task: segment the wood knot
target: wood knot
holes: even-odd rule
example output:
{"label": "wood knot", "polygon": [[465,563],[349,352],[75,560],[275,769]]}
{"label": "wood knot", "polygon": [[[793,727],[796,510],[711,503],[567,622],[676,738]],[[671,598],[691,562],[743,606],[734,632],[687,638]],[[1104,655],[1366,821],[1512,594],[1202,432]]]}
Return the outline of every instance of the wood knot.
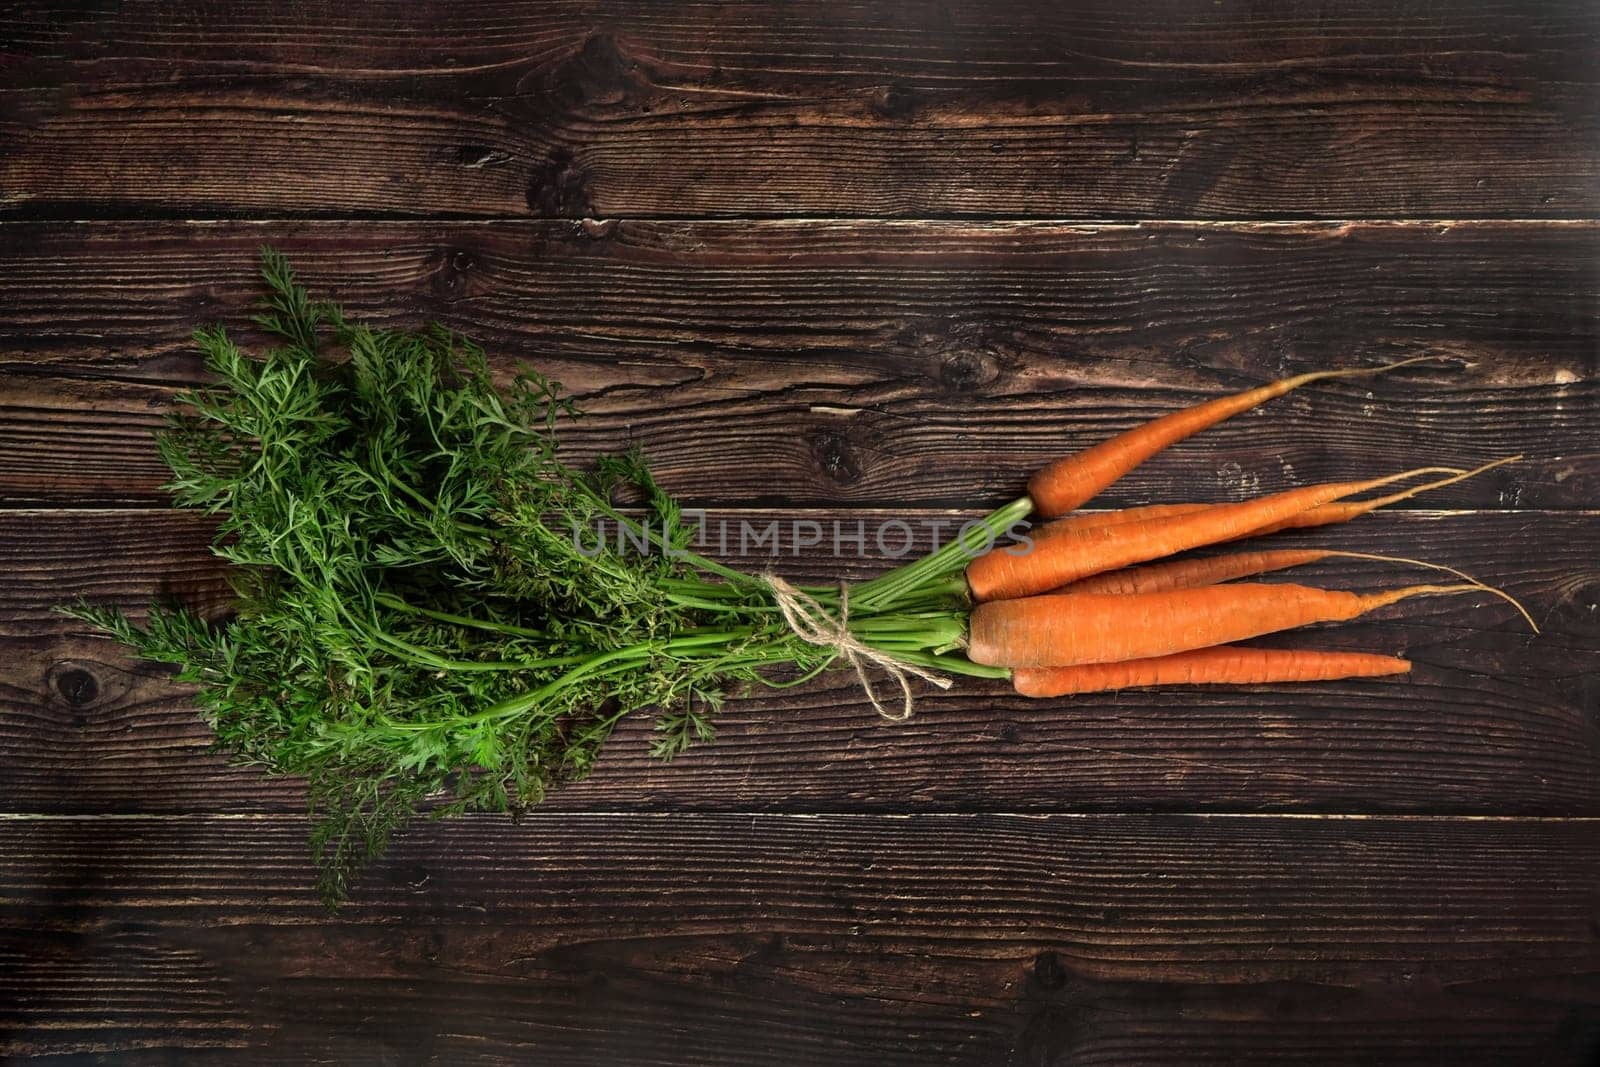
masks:
{"label": "wood knot", "polygon": [[871,99],[871,110],[880,117],[898,122],[908,121],[915,115],[919,107],[918,93],[912,88],[899,84],[891,84],[878,91]]}
{"label": "wood knot", "polygon": [[591,201],[587,171],[576,161],[572,150],[565,148],[558,148],[531,172],[527,188],[526,198],[529,209],[538,216],[558,218],[579,218],[594,214]]}
{"label": "wood knot", "polygon": [[459,145],[454,154],[453,161],[457,166],[469,169],[477,169],[502,166],[512,162],[513,157],[505,151],[478,144]]}
{"label": "wood knot", "polygon": [[443,297],[450,298],[459,297],[464,292],[467,282],[467,277],[477,266],[477,259],[471,252],[464,249],[447,250],[443,253],[441,266],[434,272],[431,281],[434,292]]}
{"label": "wood knot", "polygon": [[941,362],[937,373],[939,381],[950,390],[963,393],[972,391],[994,380],[999,374],[994,360],[981,353],[969,350],[961,350],[945,356]]}
{"label": "wood knot", "polygon": [[589,111],[645,102],[653,91],[649,81],[640,75],[638,62],[625,54],[614,37],[604,32],[590,35],[577,51],[569,54],[549,68],[539,79],[539,88],[548,106],[567,111]]}
{"label": "wood knot", "polygon": [[48,681],[56,693],[72,708],[81,709],[93,704],[99,697],[101,690],[100,682],[93,673],[78,664],[59,664],[51,669]]}
{"label": "wood knot", "polygon": [[1068,974],[1057,953],[1048,950],[1039,953],[1033,961],[1032,970],[1034,981],[1044,989],[1053,991],[1062,988],[1068,980]]}
{"label": "wood knot", "polygon": [[810,442],[812,454],[821,473],[837,484],[850,485],[861,478],[861,469],[846,435],[833,430],[822,430],[813,435]]}
{"label": "wood knot", "polygon": [[1555,605],[1540,622],[1544,628],[1575,634],[1600,634],[1600,578],[1580,581],[1563,589]]}
{"label": "wood knot", "polygon": [[785,952],[786,944],[783,934],[775,933],[763,940],[761,945],[740,959],[736,966],[741,970],[755,967],[768,968],[781,965]]}

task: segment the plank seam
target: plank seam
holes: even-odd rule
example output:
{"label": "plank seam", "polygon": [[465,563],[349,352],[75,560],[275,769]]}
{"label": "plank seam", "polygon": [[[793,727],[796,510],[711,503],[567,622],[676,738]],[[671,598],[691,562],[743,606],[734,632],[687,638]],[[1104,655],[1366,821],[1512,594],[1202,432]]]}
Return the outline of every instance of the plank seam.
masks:
{"label": "plank seam", "polygon": [[[535,813],[522,818],[589,817],[646,819],[731,819],[742,818],[776,820],[880,820],[963,819],[998,817],[1041,821],[1066,819],[1086,821],[1139,819],[1152,820],[1360,821],[1406,823],[1431,822],[1460,822],[1600,824],[1600,816],[1326,812],[1179,812],[1165,811],[1049,812],[978,809],[970,811],[777,811],[717,809],[694,810],[672,809],[570,809]],[[121,812],[87,813],[0,812],[0,822],[42,822],[147,821],[155,822],[210,821],[262,822],[305,821],[305,816],[285,811],[213,812],[153,813]],[[503,820],[509,817],[490,813],[465,813],[455,819]]]}
{"label": "plank seam", "polygon": [[1472,225],[1586,227],[1600,224],[1600,215],[1509,217],[1348,217],[1292,216],[1224,219],[1180,218],[1111,219],[1092,217],[973,215],[884,216],[690,215],[543,216],[531,215],[411,215],[395,214],[342,216],[302,215],[211,216],[186,218],[161,216],[16,216],[0,219],[0,228],[51,225],[94,226],[104,225],[195,226],[226,225],[270,226],[291,223],[325,225],[354,224],[416,225],[430,222],[453,225],[548,224],[601,225],[632,222],[671,225],[739,225],[752,223],[801,226],[814,224],[919,226],[924,224],[985,225],[997,228],[1053,226],[1135,230],[1147,226],[1207,228],[1288,228],[1316,226],[1430,227]]}

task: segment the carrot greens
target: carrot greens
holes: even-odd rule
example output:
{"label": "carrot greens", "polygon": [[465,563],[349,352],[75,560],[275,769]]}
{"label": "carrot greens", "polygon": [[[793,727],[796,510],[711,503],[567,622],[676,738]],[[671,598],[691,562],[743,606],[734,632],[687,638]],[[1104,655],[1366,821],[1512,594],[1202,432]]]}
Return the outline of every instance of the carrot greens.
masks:
{"label": "carrot greens", "polygon": [[[241,762],[307,778],[325,894],[343,896],[351,872],[433,796],[448,794],[440,812],[520,810],[539,801],[550,787],[586,775],[621,717],[656,708],[655,754],[667,759],[714,735],[716,712],[731,689],[803,677],[833,665],[837,651],[802,640],[776,614],[769,584],[692,552],[695,531],[636,454],[607,455],[583,472],[558,457],[556,424],[575,414],[554,383],[529,370],[505,386],[492,382],[482,350],[445,330],[382,330],[348,320],[336,305],[311,301],[278,254],[262,259],[269,302],[255,322],[279,341],[259,358],[247,357],[220,328],[195,334],[216,384],[189,392],[159,442],[177,502],[219,516],[214,552],[230,562],[236,600],[227,618],[213,621],[178,606],[158,606],[139,624],[112,609],[80,603],[70,613],[107,631],[145,658],[179,664],[178,678],[195,684],[220,746]],[[965,622],[948,590],[924,595],[903,584],[896,587],[916,614],[851,613],[851,632],[940,670],[952,659],[929,651],[957,640]],[[643,501],[648,522],[617,507],[623,490]],[[626,528],[629,545],[592,535],[605,522]],[[825,610],[837,610],[838,588],[807,590]]]}

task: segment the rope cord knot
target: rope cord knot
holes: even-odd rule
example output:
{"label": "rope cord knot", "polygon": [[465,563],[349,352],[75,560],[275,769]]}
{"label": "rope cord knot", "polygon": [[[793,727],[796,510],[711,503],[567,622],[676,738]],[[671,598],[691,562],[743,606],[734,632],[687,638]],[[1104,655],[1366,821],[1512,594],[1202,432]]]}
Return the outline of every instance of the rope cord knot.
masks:
{"label": "rope cord knot", "polygon": [[[914,700],[908,677],[913,676],[947,690],[952,684],[952,679],[903,660],[863,642],[849,630],[849,607],[848,584],[840,582],[839,612],[836,618],[816,599],[778,576],[770,573],[761,576],[771,589],[777,607],[789,629],[805,643],[832,650],[855,670],[859,683],[874,709],[886,720],[900,722],[910,718],[914,709]],[[880,700],[867,672],[869,664],[883,671],[900,687],[904,704],[897,715]]]}

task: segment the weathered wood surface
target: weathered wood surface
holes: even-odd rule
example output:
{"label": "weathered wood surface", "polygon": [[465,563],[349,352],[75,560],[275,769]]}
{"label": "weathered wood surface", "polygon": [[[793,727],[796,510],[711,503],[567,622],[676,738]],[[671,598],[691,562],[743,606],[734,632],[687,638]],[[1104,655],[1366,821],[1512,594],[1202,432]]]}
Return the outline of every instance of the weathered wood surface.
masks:
{"label": "weathered wood surface", "polygon": [[[665,765],[648,757],[649,720],[625,723],[592,778],[551,798],[551,807],[575,810],[659,809],[1057,811],[1098,810],[1483,812],[1548,815],[1600,815],[1600,681],[1592,667],[1600,632],[1600,516],[1595,513],[1382,514],[1296,540],[1363,551],[1420,554],[1461,567],[1526,599],[1544,631],[1535,638],[1509,608],[1487,598],[1409,604],[1368,623],[1291,636],[1287,643],[1406,652],[1418,664],[1411,678],[1325,685],[1124,692],[1040,703],[1011,696],[1004,685],[966,682],[954,693],[926,692],[914,722],[880,725],[850,675],[839,675],[793,691],[754,694],[729,706],[718,742]],[[135,665],[50,608],[75,593],[138,612],[155,596],[178,596],[204,610],[224,605],[228,593],[219,563],[207,554],[207,524],[173,512],[0,512],[0,554],[14,560],[11,588],[0,588],[0,654],[19,667],[15,683],[0,690],[0,810],[18,812],[301,810],[296,784],[225,767],[191,705],[158,665]],[[755,569],[774,564],[799,577],[854,576],[882,567],[871,560],[769,557],[755,552],[731,560]],[[1416,571],[1343,563],[1302,572],[1305,579],[1368,588],[1416,580]],[[784,528],[801,517],[850,535],[861,513],[806,511],[777,515]],[[895,512],[926,536],[936,515]],[[709,528],[745,516],[712,514]]]}
{"label": "weathered wood surface", "polygon": [[130,1050],[119,1062],[418,1062],[713,1064],[1149,1064],[1327,1062],[1584,1064],[1596,1035],[1593,1003],[1600,840],[1591,821],[987,815],[883,817],[669,814],[534,816],[519,826],[491,818],[413,831],[365,881],[358,900],[332,918],[306,893],[300,826],[283,817],[0,820],[0,1006],[0,1056]]}
{"label": "weathered wood surface", "polygon": [[[687,3],[14,0],[0,14],[0,832],[0,1062],[55,1063],[1066,1064],[1593,1063],[1600,1054],[1600,334],[1594,296],[1600,252],[1600,10],[1586,0],[1291,3]],[[1313,540],[1458,564],[1530,601],[1540,637],[1494,601],[1430,601],[1317,635],[1322,644],[1406,650],[1419,666],[1409,681],[1149,692],[1027,703],[980,684],[926,697],[912,723],[883,727],[847,679],[732,703],[719,742],[664,767],[645,756],[647,724],[626,723],[596,774],[521,823],[477,817],[411,831],[335,917],[312,900],[298,789],[222,763],[183,690],[49,610],[79,593],[136,610],[156,594],[219,608],[226,592],[201,520],[168,511],[150,432],[200,368],[185,338],[198,321],[243,320],[259,243],[281,246],[316,288],[385,323],[440,319],[487,343],[501,369],[528,358],[566,381],[592,415],[567,431],[576,456],[640,443],[676,494],[744,516],[932,521],[1009,498],[1035,464],[1165,410],[1293,371],[1446,351],[1459,363],[1308,390],[1175,449],[1100,502],[1243,495],[1363,472],[1528,452],[1527,462]],[[782,561],[789,574],[852,577],[870,564],[818,554]],[[1354,567],[1373,584],[1413,574]]]}
{"label": "weathered wood surface", "polygon": [[1113,504],[1204,493],[1217,499],[1413,464],[1453,465],[1523,452],[1529,461],[1431,497],[1433,506],[1587,507],[1600,493],[1600,332],[1591,295],[1600,231],[1594,223],[1409,225],[1109,226],[937,223],[516,223],[480,224],[0,224],[8,275],[0,281],[0,499],[15,503],[164,504],[163,471],[150,439],[176,386],[198,378],[189,331],[207,320],[243,325],[259,292],[253,257],[263,241],[288,251],[308,283],[376,320],[411,325],[435,317],[487,345],[504,368],[528,359],[568,384],[590,414],[565,433],[577,455],[639,443],[673,492],[708,503],[935,505],[969,507],[1015,495],[1034,466],[1161,412],[1301,369],[1381,362],[1432,351],[1458,359],[1369,381],[1326,383],[1218,428],[1132,475],[1103,498]]}
{"label": "weathered wood surface", "polygon": [[33,3],[8,5],[9,56],[0,71],[0,212],[20,217],[413,216],[773,216],[1181,218],[1589,217],[1600,207],[1600,102],[1594,64],[1600,18],[1587,0],[1277,4],[947,2],[932,8],[887,2],[665,4],[430,0],[401,4],[269,2]]}

